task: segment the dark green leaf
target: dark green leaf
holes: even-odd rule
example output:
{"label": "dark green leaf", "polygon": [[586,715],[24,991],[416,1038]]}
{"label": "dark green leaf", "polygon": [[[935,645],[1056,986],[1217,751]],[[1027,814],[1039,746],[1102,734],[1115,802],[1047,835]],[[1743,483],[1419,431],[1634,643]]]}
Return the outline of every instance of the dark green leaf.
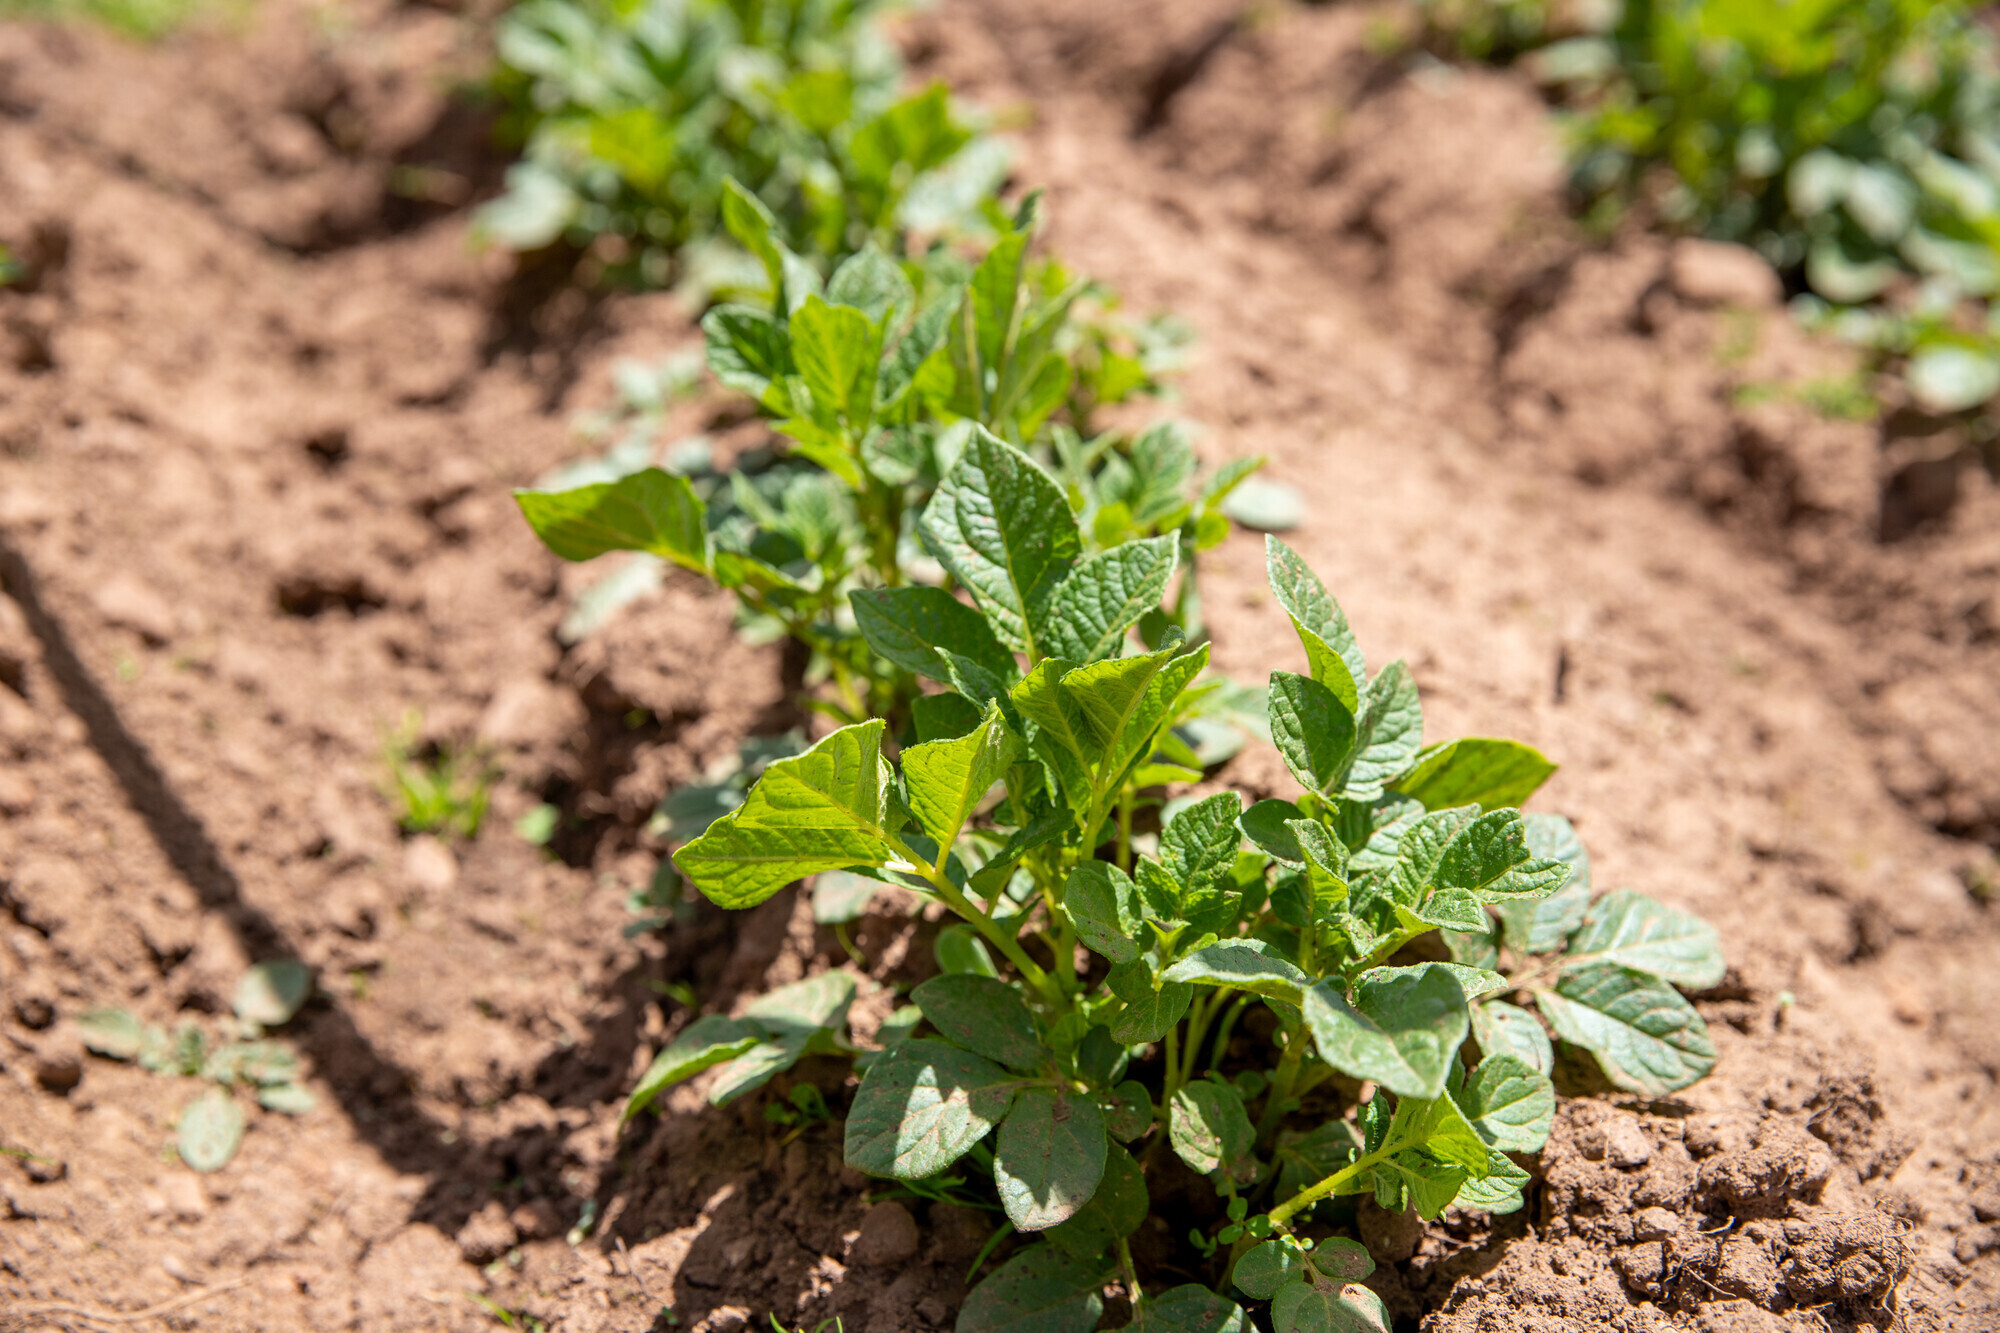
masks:
{"label": "dark green leaf", "polygon": [[1048,1230],[1044,1239],[1076,1258],[1090,1260],[1106,1253],[1121,1239],[1135,1232],[1147,1219],[1150,1203],[1142,1172],[1127,1150],[1114,1144],[1107,1148],[1101,1179],[1089,1202],[1063,1223]]}
{"label": "dark green leaf", "polygon": [[1329,688],[1311,679],[1284,672],[1273,672],[1270,677],[1269,718],[1273,740],[1295,778],[1308,790],[1336,796],[1344,785],[1356,742],[1356,718]]}
{"label": "dark green leaf", "polygon": [[1464,890],[1486,903],[1506,898],[1540,898],[1548,896],[1568,880],[1570,869],[1564,862],[1534,858],[1526,846],[1526,828],[1518,810],[1490,811],[1460,829],[1442,854],[1434,875],[1437,888]]}
{"label": "dark green leaf", "polygon": [[1713,1069],[1716,1055],[1700,1016],[1670,984],[1651,975],[1608,964],[1598,964],[1564,975],[1554,991],[1536,990],[1537,1004],[1559,1038],[1592,1051],[1610,1081],[1622,1088],[1657,1098],[1698,1081]]}
{"label": "dark green leaf", "polygon": [[1371,1290],[1358,1284],[1318,1287],[1301,1281],[1282,1288],[1273,1301],[1271,1315],[1274,1333],[1390,1333],[1391,1321],[1381,1299]]}
{"label": "dark green leaf", "polygon": [[1114,965],[1106,981],[1116,995],[1125,1002],[1125,1007],[1111,1020],[1110,1031],[1116,1040],[1129,1044],[1156,1042],[1168,1034],[1187,1012],[1193,996],[1193,986],[1183,983],[1163,983],[1156,990],[1144,959]]}
{"label": "dark green leaf", "polygon": [[1188,895],[1203,893],[1217,884],[1234,868],[1243,835],[1237,820],[1242,811],[1241,797],[1233,791],[1218,793],[1183,808],[1169,820],[1160,840],[1160,861]]}
{"label": "dark green leaf", "polygon": [[963,695],[952,692],[918,696],[911,701],[912,726],[919,743],[963,736],[981,723],[981,706]]}
{"label": "dark green leaf", "polygon": [[1275,799],[1267,799],[1256,802],[1241,814],[1239,822],[1244,834],[1251,842],[1276,859],[1294,866],[1304,866],[1305,855],[1293,833],[1287,827],[1288,822],[1302,818],[1302,812],[1292,802]]}
{"label": "dark green leaf", "polygon": [[1527,1011],[1504,1001],[1489,1000],[1473,1006],[1471,1013],[1473,1034],[1486,1058],[1504,1055],[1517,1057],[1530,1067],[1544,1074],[1552,1073],[1554,1066],[1553,1050],[1549,1038],[1536,1018]]}
{"label": "dark green leaf", "polygon": [[1526,954],[1546,953],[1562,948],[1565,938],[1581,924],[1590,904],[1590,869],[1588,856],[1569,821],[1558,815],[1533,813],[1524,815],[1529,851],[1537,858],[1565,863],[1572,869],[1571,878],[1551,896],[1537,900],[1499,902],[1495,906],[1509,947]]}
{"label": "dark green leaf", "polygon": [[1454,1096],[1468,1119],[1488,1145],[1506,1151],[1528,1153],[1539,1152],[1548,1138],[1555,1107],[1555,1094],[1550,1078],[1516,1055],[1488,1053]]}
{"label": "dark green leaf", "polygon": [[927,505],[918,528],[927,549],[981,604],[1002,642],[1037,656],[1048,650],[1034,641],[1029,626],[1043,623],[1055,591],[1081,552],[1081,538],[1062,491],[1029,457],[983,429],[977,429]]}
{"label": "dark green leaf", "polygon": [[1063,904],[1082,943],[1114,963],[1125,963],[1139,957],[1144,915],[1137,888],[1123,872],[1108,862],[1091,860],[1080,863],[1069,877],[1064,890]]}
{"label": "dark green leaf", "polygon": [[934,955],[942,972],[955,975],[975,975],[997,979],[997,969],[985,944],[971,926],[955,922],[941,930],[934,945]]}
{"label": "dark green leaf", "polygon": [[1405,969],[1379,980],[1365,980],[1357,987],[1357,1003],[1350,1006],[1334,985],[1324,981],[1307,992],[1304,1013],[1323,1059],[1351,1077],[1372,1078],[1400,1096],[1433,1099],[1443,1094],[1447,1074],[1469,1027],[1465,995],[1456,977],[1437,964]]}
{"label": "dark green leaf", "polygon": [[1179,560],[1179,533],[1171,533],[1164,537],[1126,542],[1110,550],[1091,555],[1075,565],[1057,587],[1039,617],[1031,616],[1037,646],[1045,653],[1085,664],[1118,654],[1130,629],[1150,610],[1156,609]]}
{"label": "dark green leaf", "polygon": [[[1304,640],[1314,677],[1341,698],[1351,713],[1356,711],[1359,684],[1367,679],[1365,658],[1339,605],[1294,550],[1277,538],[1266,536],[1267,575],[1271,588]],[[1331,680],[1321,674],[1326,660],[1325,648],[1340,660],[1345,670],[1345,685],[1336,674]]]}
{"label": "dark green leaf", "polygon": [[1490,810],[1522,805],[1555,770],[1556,766],[1532,748],[1510,740],[1466,738],[1435,746],[1418,756],[1416,767],[1395,784],[1398,790],[1434,810],[1473,804]]}
{"label": "dark green leaf", "polygon": [[847,1164],[868,1174],[899,1179],[920,1179],[944,1170],[984,1137],[1008,1112],[1021,1085],[1020,1077],[981,1057],[939,1040],[915,1039],[900,1042],[870,1066],[862,1081],[845,1125],[845,1159]]}
{"label": "dark green leaf", "polygon": [[826,871],[813,876],[812,901],[815,923],[824,925],[850,923],[864,916],[878,889],[882,887],[880,881],[845,871]]}
{"label": "dark green leaf", "polygon": [[1176,1154],[1193,1169],[1204,1174],[1222,1170],[1241,1183],[1248,1183],[1255,1169],[1250,1157],[1255,1135],[1239,1093],[1233,1086],[1210,1080],[1199,1080],[1176,1092],[1169,1105],[1170,1140]]}
{"label": "dark green leaf", "polygon": [[710,1014],[693,1021],[652,1062],[629,1097],[620,1119],[622,1125],[650,1105],[664,1089],[716,1064],[740,1056],[765,1039],[765,1032],[751,1021]]}
{"label": "dark green leaf", "polygon": [[1145,1132],[1154,1119],[1154,1109],[1149,1092],[1144,1084],[1129,1079],[1118,1084],[1112,1091],[1112,1102],[1107,1114],[1107,1131],[1119,1142],[1129,1142]]}
{"label": "dark green leaf", "polygon": [[1365,689],[1355,722],[1355,752],[1342,795],[1351,800],[1371,801],[1409,767],[1422,744],[1422,713],[1415,681],[1401,660],[1386,666]]}
{"label": "dark green leaf", "polygon": [[1232,1279],[1237,1288],[1254,1299],[1269,1299],[1288,1283],[1307,1279],[1306,1254],[1295,1245],[1285,1240],[1275,1239],[1263,1242],[1243,1255],[1236,1265]]}
{"label": "dark green leaf", "polygon": [[829,278],[826,288],[826,299],[834,304],[858,308],[872,325],[895,327],[915,304],[915,290],[900,266],[871,242],[841,263]]}
{"label": "dark green leaf", "polygon": [[1164,981],[1239,989],[1294,1005],[1302,1004],[1304,992],[1312,983],[1311,978],[1294,965],[1242,942],[1224,942],[1200,949],[1177,961],[1162,974]]}
{"label": "dark green leaf", "polygon": [[911,997],[934,1027],[949,1040],[980,1055],[1017,1069],[1032,1069],[1048,1061],[1049,1055],[1036,1034],[1034,1019],[1016,990],[1002,981],[974,974],[950,974],[932,978],[913,989]]}
{"label": "dark green leaf", "polygon": [[1453,1202],[1458,1208],[1482,1210],[1494,1214],[1504,1214],[1519,1210],[1524,1204],[1523,1191],[1533,1178],[1496,1147],[1489,1151],[1488,1174],[1485,1178],[1467,1180],[1459,1189]]}
{"label": "dark green leaf", "polygon": [[703,317],[707,364],[721,383],[766,403],[772,384],[791,372],[789,340],[782,324],[766,311],[739,305],[720,305]]}
{"label": "dark green leaf", "polygon": [[1103,1113],[1092,1099],[1063,1089],[1031,1088],[1024,1090],[1001,1125],[994,1158],[995,1182],[1009,1220],[1022,1232],[1045,1230],[1072,1218],[1094,1195],[1104,1172],[1108,1143]]}
{"label": "dark green leaf", "polygon": [[1128,1333],[1255,1333],[1247,1315],[1239,1306],[1199,1284],[1188,1283],[1142,1299],[1135,1308],[1132,1322],[1126,1326]]}
{"label": "dark green leaf", "polygon": [[969,1294],[957,1317],[954,1333],[1090,1333],[1102,1315],[1101,1286],[1111,1275],[1100,1259],[1073,1259],[1055,1246],[1043,1244],[1027,1248],[985,1279]]}
{"label": "dark green leaf", "polygon": [[1726,970],[1716,929],[1701,919],[1633,891],[1616,891],[1595,902],[1588,910],[1581,927],[1570,939],[1564,966],[1567,970],[1604,963],[1634,969],[1692,989],[1711,987],[1723,980]]}
{"label": "dark green leaf", "polygon": [[867,315],[851,306],[828,304],[817,295],[807,297],[789,321],[792,357],[812,397],[815,417],[827,425],[836,421],[856,439],[872,424],[879,349]]}
{"label": "dark green leaf", "polygon": [[685,479],[652,467],[616,480],[559,492],[520,490],[513,492],[523,515],[544,543],[557,555],[569,561],[584,561],[613,550],[641,550],[699,572],[707,572],[709,561],[704,505]]}
{"label": "dark green leaf", "polygon": [[935,680],[948,682],[948,674],[936,651],[943,648],[979,664],[998,677],[1011,680],[1016,670],[1014,658],[996,639],[984,616],[939,587],[914,586],[891,589],[857,589],[848,594],[858,627],[872,648],[896,665]]}

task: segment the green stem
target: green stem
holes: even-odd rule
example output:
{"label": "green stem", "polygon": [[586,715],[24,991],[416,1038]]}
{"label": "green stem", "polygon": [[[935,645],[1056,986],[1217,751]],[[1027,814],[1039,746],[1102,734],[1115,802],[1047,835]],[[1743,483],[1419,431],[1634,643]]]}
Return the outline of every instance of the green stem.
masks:
{"label": "green stem", "polygon": [[1271,1211],[1269,1217],[1273,1228],[1284,1228],[1291,1218],[1299,1212],[1338,1192],[1340,1188],[1380,1162],[1389,1158],[1405,1146],[1401,1140],[1391,1140],[1373,1152],[1363,1155],[1339,1171],[1308,1187]]}
{"label": "green stem", "polygon": [[1129,787],[1121,791],[1118,802],[1117,819],[1117,863],[1120,870],[1129,874],[1132,866],[1132,824],[1134,809],[1134,796]]}
{"label": "green stem", "polygon": [[972,925],[1013,963],[1031,987],[1057,1008],[1061,1008],[1065,997],[1046,972],[1027,955],[1016,938],[1001,929],[991,917],[972,903],[941,870],[918,863],[919,872],[952,910]]}
{"label": "green stem", "polygon": [[1202,1042],[1216,1009],[1226,998],[1226,992],[1219,990],[1197,997],[1188,1015],[1182,1069],[1185,1078],[1192,1079]]}
{"label": "green stem", "polygon": [[1286,1047],[1270,1086],[1257,1128],[1257,1142],[1260,1150],[1268,1150],[1281,1124],[1301,1066],[1307,1041],[1301,1028],[1288,1027]]}
{"label": "green stem", "polygon": [[1219,1069],[1227,1055],[1228,1045],[1235,1025],[1253,997],[1247,993],[1238,997],[1225,1014],[1217,1032],[1211,1054],[1210,1065]]}
{"label": "green stem", "polygon": [[1143,1299],[1143,1292],[1138,1279],[1135,1265],[1126,1238],[1120,1237],[1117,1242],[1117,1251],[1122,1272],[1128,1288],[1128,1296],[1136,1308]]}

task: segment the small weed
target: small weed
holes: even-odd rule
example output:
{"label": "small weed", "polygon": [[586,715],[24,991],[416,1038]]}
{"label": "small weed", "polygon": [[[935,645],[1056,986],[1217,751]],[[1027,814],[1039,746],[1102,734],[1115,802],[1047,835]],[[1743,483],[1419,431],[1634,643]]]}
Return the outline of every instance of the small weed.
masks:
{"label": "small weed", "polygon": [[524,1333],[547,1333],[548,1325],[546,1321],[525,1311],[511,1310],[481,1294],[466,1289],[465,1295],[483,1309],[497,1322],[510,1329],[520,1330]]}
{"label": "small weed", "polygon": [[278,960],[253,966],[239,982],[234,1000],[235,1024],[218,1036],[186,1022],[171,1030],[141,1022],[126,1010],[110,1008],[91,1011],[77,1019],[88,1049],[107,1058],[132,1061],[156,1075],[200,1078],[212,1085],[181,1111],[174,1148],[182,1161],[199,1172],[217,1171],[234,1156],[246,1127],[244,1112],[231,1091],[239,1085],[253,1089],[259,1106],[290,1115],[302,1115],[314,1108],[314,1098],[298,1081],[298,1058],[286,1044],[268,1039],[264,1033],[289,1021],[311,994],[311,975],[301,963]]}
{"label": "small weed", "polygon": [[432,756],[424,757],[417,744],[421,726],[421,716],[412,709],[383,745],[391,784],[388,794],[400,807],[399,824],[406,832],[454,835],[470,840],[476,836],[487,812],[495,772],[482,752],[472,747],[441,746]]}

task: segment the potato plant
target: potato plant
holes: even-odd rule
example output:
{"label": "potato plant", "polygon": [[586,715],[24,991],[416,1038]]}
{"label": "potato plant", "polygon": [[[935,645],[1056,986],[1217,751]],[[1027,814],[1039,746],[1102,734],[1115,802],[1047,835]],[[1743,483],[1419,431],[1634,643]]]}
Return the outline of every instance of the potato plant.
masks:
{"label": "potato plant", "polygon": [[[1483,738],[1426,745],[1416,684],[1400,661],[1372,673],[1340,607],[1288,546],[1268,543],[1269,584],[1298,633],[1308,671],[1271,673],[1270,734],[1301,791],[1247,807],[1233,790],[1177,801],[1150,852],[1132,834],[1130,814],[1141,792],[1200,779],[1175,726],[1202,706],[1208,650],[1168,626],[1154,642],[1135,641],[1179,566],[1179,532],[1091,549],[1055,478],[1014,445],[976,428],[919,518],[926,545],[966,598],[926,585],[851,592],[868,643],[936,684],[916,702],[914,742],[895,749],[883,719],[860,721],[766,767],[742,804],[677,851],[679,871],[716,904],[747,909],[807,876],[856,875],[901,886],[959,918],[938,944],[943,973],[919,985],[856,1063],[863,1071],[843,1128],[847,1163],[931,1197],[986,1197],[1027,1241],[969,1295],[958,1330],[1095,1328],[1106,1282],[1123,1281],[1138,1329],[1249,1330],[1243,1299],[1263,1302],[1278,1333],[1388,1327],[1359,1245],[1328,1234],[1320,1204],[1366,1194],[1390,1210],[1516,1209],[1553,1118],[1554,1038],[1593,1054],[1612,1083],[1654,1096],[1696,1081],[1715,1061],[1702,1019],[1674,987],[1713,985],[1723,968],[1712,929],[1635,893],[1590,900],[1587,860],[1568,822],[1518,810],[1554,768],[1529,746]],[[853,1052],[845,1020],[858,980],[834,970],[687,1026],[647,1072],[626,1110],[635,1115],[672,1083],[720,1065],[710,1101],[741,1097],[808,1054]],[[1149,1187],[1167,1151],[1213,1183],[1228,1221],[1191,1239],[1215,1284],[1146,1288],[1126,1240],[1150,1215]],[[1231,1038],[1250,1004],[1269,1009],[1276,1034],[1245,1059]],[[664,512],[628,511],[657,530],[684,521],[663,490]]]}
{"label": "potato plant", "polygon": [[507,192],[481,213],[482,230],[511,249],[534,250],[566,237],[578,244],[616,237],[622,274],[651,287],[694,274],[698,287],[731,286],[728,264],[714,252],[725,180],[740,180],[774,211],[789,245],[820,260],[837,261],[868,242],[894,249],[910,225],[932,232],[981,229],[978,205],[1005,174],[1006,153],[997,142],[974,134],[941,85],[903,94],[900,61],[876,22],[882,0],[640,0],[529,0],[499,21],[496,90],[507,109],[506,127],[524,143],[524,159],[509,171]]}
{"label": "potato plant", "polygon": [[1191,555],[1222,540],[1230,525],[1218,506],[1262,460],[1239,460],[1198,484],[1195,454],[1183,430],[1163,423],[1128,439],[1108,431],[1085,439],[1091,409],[1147,386],[1143,365],[1108,346],[1100,329],[1078,338],[1068,316],[1092,286],[1028,255],[1037,220],[1032,200],[976,264],[943,248],[918,261],[897,261],[870,244],[825,277],[783,240],[775,217],[755,196],[731,182],[722,209],[731,232],[764,264],[771,294],[769,305],[720,304],[704,318],[708,365],[722,383],[753,397],[790,446],[784,459],[723,477],[687,477],[654,468],[560,492],[518,491],[522,511],[552,551],[580,561],[613,550],[640,550],[707,576],[736,593],[746,615],[812,651],[811,680],[830,679],[833,696],[809,702],[846,723],[881,715],[903,725],[922,676],[942,679],[937,659],[863,623],[881,618],[882,596],[938,579],[936,540],[915,520],[961,456],[980,456],[987,438],[1035,448],[1055,464],[1064,483],[1050,501],[1079,515],[1078,541],[1098,550],[1138,540],[1164,569],[1188,559],[1173,608],[1153,607],[1143,629],[1156,642],[1170,623],[1197,632],[1199,612]]}

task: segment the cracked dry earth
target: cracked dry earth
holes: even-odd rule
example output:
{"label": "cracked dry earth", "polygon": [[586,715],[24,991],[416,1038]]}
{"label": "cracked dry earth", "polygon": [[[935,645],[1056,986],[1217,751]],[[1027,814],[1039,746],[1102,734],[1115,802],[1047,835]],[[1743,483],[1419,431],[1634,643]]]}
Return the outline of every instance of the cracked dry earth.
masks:
{"label": "cracked dry earth", "polygon": [[[0,303],[0,1131],[0,1327],[92,1329],[149,1309],[167,1326],[235,1329],[496,1327],[478,1297],[566,1330],[732,1329],[779,1318],[885,1332],[949,1328],[987,1223],[968,1211],[875,1202],[838,1161],[838,1124],[791,1137],[750,1104],[711,1111],[694,1087],[620,1134],[621,1093],[689,1013],[665,993],[683,982],[716,1009],[844,958],[791,893],[735,920],[692,908],[664,931],[626,939],[625,896],[652,874],[651,805],[753,736],[794,726],[784,655],[734,639],[727,603],[677,578],[574,649],[553,628],[595,568],[558,568],[519,524],[505,493],[580,450],[569,421],[610,401],[612,365],[696,345],[690,314],[668,296],[601,295],[468,248],[466,206],[498,183],[488,125],[451,89],[484,59],[483,16],[370,1],[333,11],[274,2],[239,32],[192,33],[144,51],[86,31],[0,25],[0,236],[28,265]],[[1575,817],[1604,886],[1629,885],[1706,915],[1730,943],[1727,982],[1699,998],[1722,1052],[1716,1075],[1666,1104],[1584,1092],[1566,1104],[1525,1215],[1424,1226],[1363,1210],[1358,1221],[1398,1324],[1453,1331],[2000,1327],[2000,1044],[1987,1014],[2000,925],[1970,892],[2000,844],[2000,489],[1976,459],[1913,480],[1912,426],[1825,422],[1783,399],[1739,410],[1735,389],[1838,372],[1842,355],[1789,330],[1771,277],[1733,254],[1636,235],[1591,247],[1563,220],[1558,146],[1532,90],[1505,74],[1427,69],[1369,53],[1384,7],[953,0],[904,23],[911,63],[1018,123],[1019,180],[1049,187],[1052,246],[1145,310],[1177,310],[1201,335],[1177,409],[1203,425],[1207,460],[1257,452],[1312,502],[1296,541],[1377,653],[1411,660],[1436,733],[1518,735],[1564,764],[1537,803]],[[165,1152],[190,1086],[83,1054],[75,1016],[114,1003],[156,1022],[224,1013],[243,966],[276,955],[308,961],[320,992],[289,1028],[319,1107],[299,1119],[260,1114],[226,1170],[197,1178]],[[402,838],[381,789],[383,738],[414,708],[429,741],[483,743],[503,773],[485,829],[469,843]],[[1219,665],[1245,680],[1296,663],[1246,534],[1204,568]],[[934,927],[883,898],[858,930],[879,986],[921,979]],[[720,396],[678,406],[664,429],[749,446],[762,430]],[[513,834],[513,819],[545,800],[566,813],[553,858]],[[1252,795],[1283,785],[1268,755],[1218,775]],[[799,1069],[841,1112],[847,1076],[826,1062]],[[1162,1272],[1180,1260],[1165,1227],[1136,1246]],[[864,1037],[887,990],[856,1011]]]}

